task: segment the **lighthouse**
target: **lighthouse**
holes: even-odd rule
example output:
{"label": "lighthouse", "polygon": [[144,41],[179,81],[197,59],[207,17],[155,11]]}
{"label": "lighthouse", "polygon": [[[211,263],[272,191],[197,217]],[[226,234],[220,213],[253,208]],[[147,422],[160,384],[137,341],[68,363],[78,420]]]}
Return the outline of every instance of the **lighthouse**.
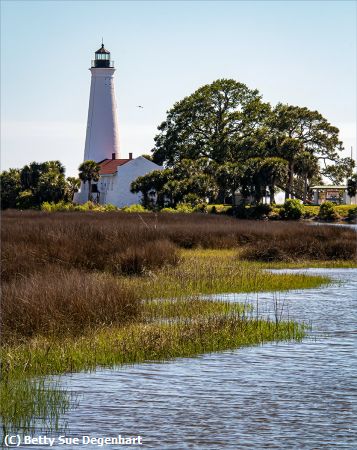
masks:
{"label": "lighthouse", "polygon": [[109,51],[104,48],[103,42],[101,48],[95,52],[95,58],[92,62],[90,70],[91,72],[91,82],[87,124],[84,156],[84,160],[92,160],[99,162],[108,159],[120,159],[117,111],[114,84],[114,76],[115,68]]}
{"label": "lighthouse", "polygon": [[79,191],[74,194],[73,202],[79,204],[85,203],[91,198],[94,202],[102,204],[110,204],[120,207],[141,203],[141,194],[131,192],[131,183],[139,177],[143,176],[155,170],[163,170],[163,168],[142,156],[133,159],[133,153],[128,153],[128,158],[124,159],[120,156],[119,146],[118,123],[114,87],[114,63],[111,59],[109,51],[105,49],[103,42],[101,48],[95,52],[95,57],[91,65],[91,83],[84,156],[84,161],[91,160],[97,162],[100,168],[98,181],[91,183],[91,189],[89,193],[89,183],[82,182]]}

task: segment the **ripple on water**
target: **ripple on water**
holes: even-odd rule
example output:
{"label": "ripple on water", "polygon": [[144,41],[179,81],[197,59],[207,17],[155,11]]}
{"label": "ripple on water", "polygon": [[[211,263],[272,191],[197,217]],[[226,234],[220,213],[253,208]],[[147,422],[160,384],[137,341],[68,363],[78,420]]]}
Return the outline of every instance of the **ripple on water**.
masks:
{"label": "ripple on water", "polygon": [[[357,275],[357,269],[307,269],[309,273],[323,273],[343,282],[321,288],[280,294],[280,301],[284,301],[284,312],[291,318],[307,322],[312,320],[313,328],[308,338],[301,342],[272,343],[259,346],[205,355],[195,358],[182,358],[166,363],[149,363],[96,372],[75,374],[63,377],[63,384],[80,395],[79,406],[66,415],[71,430],[67,435],[78,436],[88,434],[93,436],[142,435],[146,448],[163,449],[249,449],[326,449],[330,448],[343,449],[357,448],[357,430],[353,417],[355,411],[357,386],[355,369]],[[259,308],[266,313],[273,304],[273,294],[259,294]],[[231,295],[231,301],[245,301],[247,296]],[[79,448],[93,448],[87,445]],[[255,303],[255,295],[250,299]]]}

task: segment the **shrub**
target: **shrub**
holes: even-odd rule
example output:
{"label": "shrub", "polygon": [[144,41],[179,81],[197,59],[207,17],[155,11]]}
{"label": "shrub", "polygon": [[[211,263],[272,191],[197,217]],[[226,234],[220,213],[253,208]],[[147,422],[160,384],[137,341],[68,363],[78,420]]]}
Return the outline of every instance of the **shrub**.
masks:
{"label": "shrub", "polygon": [[134,204],[129,206],[125,206],[121,209],[123,212],[132,213],[142,213],[149,212],[149,211],[139,204]]}
{"label": "shrub", "polygon": [[313,218],[317,216],[319,211],[319,207],[317,206],[308,205],[304,205],[304,218],[309,219]]}
{"label": "shrub", "polygon": [[356,222],[357,220],[357,205],[356,207],[349,209],[348,212],[347,220],[351,222]]}
{"label": "shrub", "polygon": [[103,205],[94,203],[89,201],[81,205],[72,203],[66,203],[65,201],[61,201],[57,203],[53,202],[43,202],[41,205],[41,210],[45,212],[55,212],[78,211],[84,211],[82,212],[91,211],[104,212],[117,211],[118,209],[117,207],[111,204],[107,204]]}
{"label": "shrub", "polygon": [[190,203],[178,203],[176,207],[177,212],[184,213],[188,214],[194,212],[194,210]]}
{"label": "shrub", "polygon": [[105,204],[104,206],[103,204],[104,211],[109,212],[113,211],[117,211],[118,209],[115,205],[111,204]]}
{"label": "shrub", "polygon": [[205,207],[203,212],[211,213],[215,214],[232,215],[232,205],[222,204],[202,204],[206,206]]}
{"label": "shrub", "polygon": [[206,213],[207,211],[207,204],[205,203],[200,203],[195,206],[194,207],[193,211],[195,212],[199,212]]}
{"label": "shrub", "polygon": [[248,217],[248,211],[249,207],[247,207],[243,204],[241,204],[234,208],[234,210],[233,215],[238,218],[241,219],[247,219]]}
{"label": "shrub", "polygon": [[335,206],[335,208],[336,213],[341,217],[346,218],[348,218],[349,212],[352,208],[353,211],[356,207],[356,205],[339,205]]}
{"label": "shrub", "polygon": [[67,211],[74,211],[76,207],[75,206],[75,205],[71,203],[66,203],[65,201],[61,201],[57,203],[53,202],[43,202],[41,205],[41,211],[48,212],[53,212],[62,211],[60,212]]}
{"label": "shrub", "polygon": [[82,212],[88,211],[99,210],[98,205],[91,201],[87,201],[87,202],[81,205],[76,205],[75,210],[78,211],[84,211]]}
{"label": "shrub", "polygon": [[251,220],[268,218],[273,210],[273,207],[268,204],[260,203],[252,207],[251,205],[247,206],[242,204],[236,207],[235,208],[231,207],[231,214],[227,212],[230,216],[232,214],[241,219],[253,219]]}
{"label": "shrub", "polygon": [[175,209],[170,207],[168,207],[161,209],[160,212],[165,213],[175,213],[179,212]]}
{"label": "shrub", "polygon": [[319,211],[318,217],[320,220],[333,221],[337,220],[339,217],[335,209],[335,204],[329,201],[325,201],[325,202],[321,204]]}
{"label": "shrub", "polygon": [[282,219],[289,220],[299,220],[302,216],[304,213],[304,207],[302,203],[297,199],[287,199],[284,204],[281,208],[280,211],[280,215]]}
{"label": "shrub", "polygon": [[206,204],[200,204],[193,207],[188,203],[179,203],[176,208],[168,207],[163,208],[159,211],[165,213],[186,213],[201,212],[205,212],[206,210]]}
{"label": "shrub", "polygon": [[52,202],[43,202],[41,205],[41,211],[50,212],[52,212],[52,208],[53,208]]}
{"label": "shrub", "polygon": [[249,212],[249,218],[254,219],[260,219],[267,218],[271,212],[272,211],[272,207],[268,204],[267,204],[260,203],[253,207],[252,207],[248,210]]}
{"label": "shrub", "polygon": [[268,219],[274,221],[279,220],[281,219],[280,214],[280,208],[277,212],[277,208],[273,208],[272,212],[270,213],[269,214]]}
{"label": "shrub", "polygon": [[228,206],[224,209],[226,210],[222,213],[228,216],[233,216],[234,212],[234,207],[232,206]]}

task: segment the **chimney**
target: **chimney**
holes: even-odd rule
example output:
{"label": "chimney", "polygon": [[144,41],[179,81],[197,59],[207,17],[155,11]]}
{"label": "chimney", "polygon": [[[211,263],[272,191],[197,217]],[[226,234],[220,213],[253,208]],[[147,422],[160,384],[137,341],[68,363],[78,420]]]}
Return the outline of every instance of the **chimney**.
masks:
{"label": "chimney", "polygon": [[133,153],[129,153],[129,159],[132,160],[133,158]]}
{"label": "chimney", "polygon": [[117,159],[115,157],[115,153],[112,153],[112,160],[113,160]]}

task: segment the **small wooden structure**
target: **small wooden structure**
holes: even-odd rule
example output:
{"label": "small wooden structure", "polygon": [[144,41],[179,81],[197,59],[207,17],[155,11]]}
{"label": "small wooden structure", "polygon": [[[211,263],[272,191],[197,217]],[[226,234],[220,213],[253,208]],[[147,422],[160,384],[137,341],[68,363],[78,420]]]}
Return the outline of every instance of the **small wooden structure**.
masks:
{"label": "small wooden structure", "polygon": [[313,186],[309,189],[311,189],[312,193],[313,204],[320,205],[326,201],[330,201],[341,205],[345,204],[347,205],[352,204],[356,204],[356,196],[350,197],[347,192],[347,185],[319,185],[317,186]]}

